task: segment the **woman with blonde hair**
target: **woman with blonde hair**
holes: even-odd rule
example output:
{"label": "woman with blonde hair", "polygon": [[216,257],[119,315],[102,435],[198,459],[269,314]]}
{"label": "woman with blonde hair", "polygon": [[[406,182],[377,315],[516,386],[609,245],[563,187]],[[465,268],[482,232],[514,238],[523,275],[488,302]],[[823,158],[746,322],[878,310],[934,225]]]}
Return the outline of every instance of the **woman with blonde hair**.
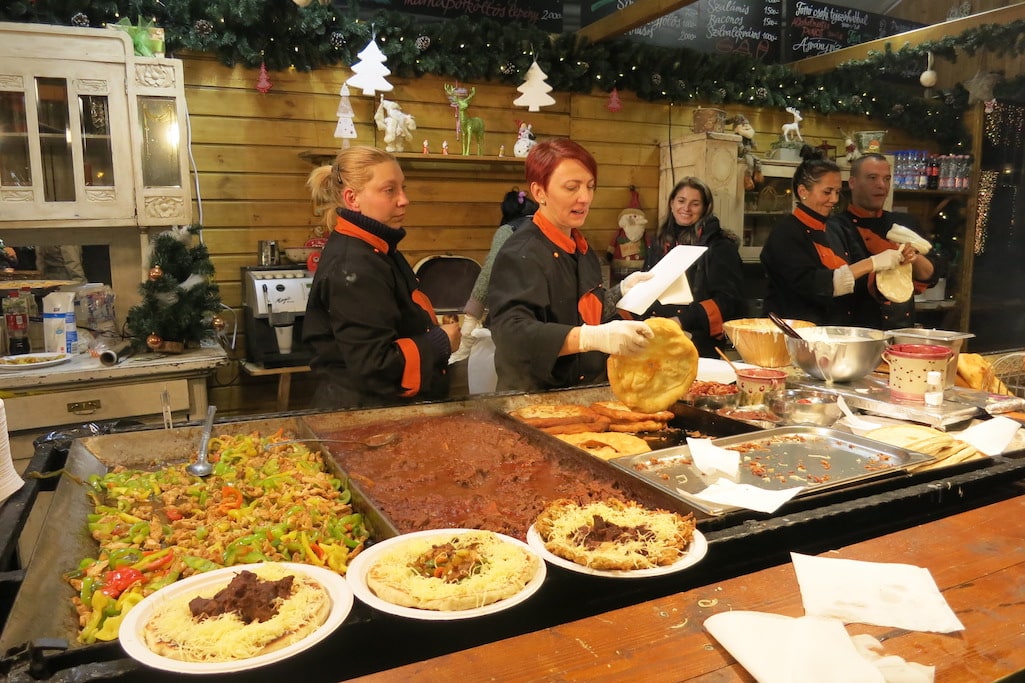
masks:
{"label": "woman with blonde hair", "polygon": [[439,325],[432,306],[407,261],[397,247],[407,232],[402,228],[408,202],[402,170],[393,155],[373,147],[358,146],[342,150],[331,165],[314,169],[307,182],[316,205],[333,209],[325,212],[331,234],[323,251],[312,284],[303,325],[303,340],[313,347],[315,355],[311,365],[320,378],[312,404],[319,409],[389,405],[448,396],[448,357],[459,345],[459,324]]}

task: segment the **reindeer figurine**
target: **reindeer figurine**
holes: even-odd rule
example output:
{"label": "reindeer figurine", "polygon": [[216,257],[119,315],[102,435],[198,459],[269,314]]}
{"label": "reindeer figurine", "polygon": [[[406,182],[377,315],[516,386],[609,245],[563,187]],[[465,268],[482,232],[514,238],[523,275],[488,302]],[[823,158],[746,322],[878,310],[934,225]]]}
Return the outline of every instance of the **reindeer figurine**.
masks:
{"label": "reindeer figurine", "polygon": [[799,110],[793,107],[786,107],[786,112],[790,113],[793,117],[793,122],[782,125],[782,136],[784,140],[789,141],[798,140],[803,142],[803,138],[800,132],[799,125],[803,119],[800,114]]}
{"label": "reindeer figurine", "polygon": [[467,110],[470,102],[475,95],[475,87],[464,97],[460,97],[455,87],[445,83],[445,90],[450,99],[457,105],[459,117],[459,129],[461,133],[462,155],[469,155],[470,151],[471,139],[475,139],[477,146],[477,156],[482,155],[485,128],[483,118],[467,116]]}

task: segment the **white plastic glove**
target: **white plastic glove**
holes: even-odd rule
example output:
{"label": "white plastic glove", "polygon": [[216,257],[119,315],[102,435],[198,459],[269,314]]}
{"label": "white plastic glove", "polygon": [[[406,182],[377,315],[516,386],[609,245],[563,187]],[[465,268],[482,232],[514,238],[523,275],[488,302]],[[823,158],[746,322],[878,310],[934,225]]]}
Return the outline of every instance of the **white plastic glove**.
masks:
{"label": "white plastic glove", "polygon": [[871,256],[871,260],[873,268],[873,272],[878,272],[893,269],[901,265],[902,255],[900,251],[895,249],[890,249]]}
{"label": "white plastic glove", "polygon": [[450,355],[449,362],[451,364],[465,359],[469,357],[472,345],[477,341],[477,337],[473,337],[473,332],[481,326],[481,321],[475,317],[467,314],[464,317],[461,327],[461,339],[459,348]]}
{"label": "white plastic glove", "polygon": [[622,295],[625,296],[629,290],[639,283],[649,280],[653,277],[653,273],[646,271],[638,271],[629,275],[620,282],[620,290]]}
{"label": "white plastic glove", "polygon": [[580,327],[579,341],[580,351],[599,351],[607,354],[618,355],[635,355],[644,349],[654,334],[650,327],[642,321],[615,320],[604,324],[595,326],[585,325]]}

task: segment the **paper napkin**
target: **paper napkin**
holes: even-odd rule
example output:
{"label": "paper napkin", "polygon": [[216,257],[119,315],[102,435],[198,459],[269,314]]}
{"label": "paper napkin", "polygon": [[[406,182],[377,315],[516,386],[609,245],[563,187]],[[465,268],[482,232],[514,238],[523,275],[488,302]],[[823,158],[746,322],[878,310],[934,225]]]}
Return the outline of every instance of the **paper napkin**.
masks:
{"label": "paper napkin", "polygon": [[748,484],[740,484],[724,478],[720,478],[701,492],[688,494],[689,495],[710,502],[729,506],[740,507],[761,512],[771,513],[802,491],[804,487],[797,487],[780,490],[772,490],[759,488]]}
{"label": "paper napkin", "polygon": [[738,451],[721,448],[712,444],[709,438],[695,438],[687,437],[688,448],[695,466],[706,476],[724,475],[735,480],[739,473],[740,455]]}
{"label": "paper napkin", "polygon": [[691,303],[693,299],[686,275],[686,271],[708,248],[689,245],[682,245],[673,248],[650,270],[651,278],[632,287],[628,293],[616,304],[618,308],[637,314],[643,314],[657,300],[664,304],[675,304],[679,305]]}
{"label": "paper napkin", "polygon": [[879,654],[880,644],[869,636],[862,635],[850,637],[841,621],[833,619],[808,616],[796,618],[767,613],[736,610],[716,614],[704,621],[704,628],[760,683],[880,683],[899,680],[905,683],[933,683],[934,668],[906,662],[902,658],[894,656],[885,657]]}
{"label": "paper napkin", "polygon": [[997,455],[1003,452],[1014,438],[1021,426],[1018,422],[1006,417],[996,416],[973,425],[961,432],[952,434],[955,438],[970,444],[983,453],[990,456]]}
{"label": "paper napkin", "polygon": [[790,553],[800,588],[806,615],[836,618],[848,623],[854,622],[929,632],[947,633],[965,629],[947,603],[927,569],[905,564],[865,562],[838,558],[826,558]]}

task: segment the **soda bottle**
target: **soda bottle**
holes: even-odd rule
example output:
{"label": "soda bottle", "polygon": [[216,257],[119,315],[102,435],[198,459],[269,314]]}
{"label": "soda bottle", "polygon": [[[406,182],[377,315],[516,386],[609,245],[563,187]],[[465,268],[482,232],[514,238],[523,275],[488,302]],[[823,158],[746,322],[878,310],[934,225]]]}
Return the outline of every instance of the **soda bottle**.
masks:
{"label": "soda bottle", "polygon": [[25,354],[30,352],[30,345],[28,335],[28,311],[26,302],[20,295],[18,291],[12,291],[3,301],[3,312],[8,335],[9,355]]}

